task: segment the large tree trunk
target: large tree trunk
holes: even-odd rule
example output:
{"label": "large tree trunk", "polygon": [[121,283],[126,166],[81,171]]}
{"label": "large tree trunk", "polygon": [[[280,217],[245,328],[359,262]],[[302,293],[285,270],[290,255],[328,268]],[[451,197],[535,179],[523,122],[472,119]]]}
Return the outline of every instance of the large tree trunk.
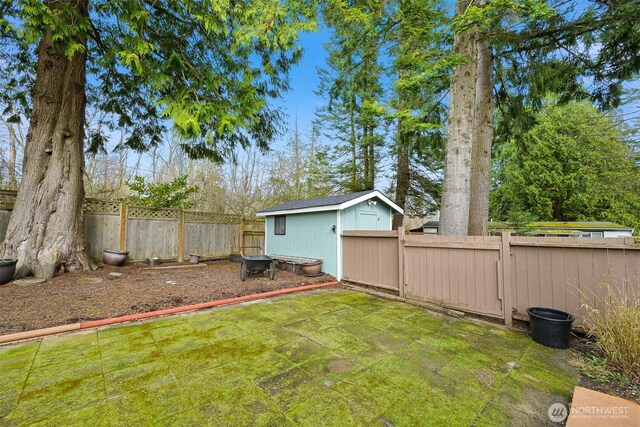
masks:
{"label": "large tree trunk", "polygon": [[[25,149],[22,178],[4,242],[0,248],[4,257],[18,257],[17,277],[32,274],[39,277],[51,277],[60,270],[90,269],[91,264],[84,247],[83,226],[83,134],[85,111],[86,53],[75,53],[71,59],[67,58],[59,47],[53,46],[51,30],[46,29],[38,49],[37,71],[32,93],[33,106]],[[69,0],[78,18],[87,16],[87,0]],[[52,8],[65,8],[65,2],[48,1],[48,7]],[[76,41],[86,45],[86,39],[77,39]]]}
{"label": "large tree trunk", "polygon": [[17,162],[16,164],[17,154],[17,138],[12,124],[7,124],[7,128],[9,136],[10,144],[10,151],[8,168],[9,180],[9,187],[13,189],[17,183],[16,174],[16,170]]}
{"label": "large tree trunk", "polygon": [[[395,201],[397,205],[403,209],[405,209],[406,201],[409,189],[410,181],[409,158],[410,149],[409,151],[408,137],[404,129],[401,118],[398,122],[397,149],[396,182],[396,194]],[[404,215],[394,214],[393,229],[396,229],[403,225]]]}
{"label": "large tree trunk", "polygon": [[[454,67],[450,87],[450,100],[448,136],[445,159],[445,168],[439,227],[439,233],[445,235],[467,235],[469,218],[469,201],[473,135],[473,110],[475,97],[477,30],[470,29],[455,35],[454,40],[454,53],[462,55],[466,58],[465,62]],[[456,0],[456,15],[463,14],[470,2],[469,0]]]}
{"label": "large tree trunk", "polygon": [[492,49],[487,40],[478,41],[478,55],[476,92],[474,112],[474,129],[472,157],[468,235],[488,235],[490,178],[491,162],[491,149],[493,137],[493,82]]}

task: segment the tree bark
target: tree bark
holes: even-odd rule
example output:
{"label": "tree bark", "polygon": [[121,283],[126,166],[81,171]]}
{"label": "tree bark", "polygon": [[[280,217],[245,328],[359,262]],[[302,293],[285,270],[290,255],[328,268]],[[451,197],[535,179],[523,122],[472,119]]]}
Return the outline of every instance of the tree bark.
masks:
{"label": "tree bark", "polygon": [[[445,158],[445,168],[439,227],[439,233],[445,235],[467,235],[469,219],[469,201],[473,135],[473,115],[475,94],[477,53],[477,31],[473,28],[457,34],[454,38],[454,53],[465,56],[467,61],[454,67],[450,87],[450,100],[448,137]],[[463,14],[470,2],[469,0],[456,0],[456,15]]]}
{"label": "tree bark", "polygon": [[[71,59],[67,58],[61,48],[54,45],[51,30],[46,28],[38,48],[38,59],[36,75],[32,93],[33,106],[26,143],[23,165],[23,173],[14,209],[9,223],[5,240],[0,248],[3,257],[18,257],[16,277],[32,274],[38,277],[49,278],[61,270],[91,269],[91,263],[85,251],[83,233],[83,205],[84,193],[82,176],[84,167],[83,144],[85,111],[86,53],[75,53]],[[67,0],[77,12],[76,18],[87,17],[87,0]],[[47,5],[52,9],[65,7],[65,2],[48,1]],[[77,37],[76,41],[86,46],[86,38]]]}
{"label": "tree bark", "polygon": [[468,234],[482,236],[488,234],[490,181],[491,161],[491,149],[493,137],[494,120],[493,111],[493,82],[492,49],[487,40],[478,41],[477,53],[478,57],[476,83],[476,91],[474,111],[474,129],[472,155],[469,214],[469,225]]}
{"label": "tree bark", "polygon": [[[409,148],[406,134],[401,119],[398,119],[397,149],[396,182],[396,196],[395,201],[397,205],[403,209],[405,208],[410,183],[409,156]],[[404,215],[396,214],[393,221],[393,230],[403,225]]]}
{"label": "tree bark", "polygon": [[17,184],[16,175],[16,171],[17,147],[17,139],[13,125],[7,123],[7,128],[9,136],[10,144],[10,152],[8,168],[9,180],[9,188],[14,189]]}

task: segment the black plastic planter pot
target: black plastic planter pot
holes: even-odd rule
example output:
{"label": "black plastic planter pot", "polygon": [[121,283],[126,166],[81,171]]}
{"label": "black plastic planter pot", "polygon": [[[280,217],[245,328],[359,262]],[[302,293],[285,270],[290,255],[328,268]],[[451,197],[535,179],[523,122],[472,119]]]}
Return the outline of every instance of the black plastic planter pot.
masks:
{"label": "black plastic planter pot", "polygon": [[0,285],[7,283],[12,280],[15,273],[16,267],[17,259],[6,259],[0,258]]}
{"label": "black plastic planter pot", "polygon": [[526,309],[530,319],[531,332],[533,340],[538,343],[549,347],[561,349],[569,348],[569,342],[571,326],[575,319],[573,315],[565,312],[549,308],[533,307]]}

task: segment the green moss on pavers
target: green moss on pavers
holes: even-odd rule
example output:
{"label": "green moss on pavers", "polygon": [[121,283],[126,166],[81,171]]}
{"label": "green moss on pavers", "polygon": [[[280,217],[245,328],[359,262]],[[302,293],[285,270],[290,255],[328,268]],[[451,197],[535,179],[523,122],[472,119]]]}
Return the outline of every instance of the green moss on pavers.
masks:
{"label": "green moss on pavers", "polygon": [[323,390],[323,385],[318,379],[310,375],[302,369],[295,367],[257,383],[258,387],[267,395],[276,401],[281,406],[283,410],[288,410],[311,396],[315,396]]}
{"label": "green moss on pavers", "polygon": [[359,318],[363,315],[350,307],[348,307],[343,309],[326,313],[314,315],[315,320],[318,320],[322,325],[322,329],[334,327],[343,327],[348,323],[355,318]]}
{"label": "green moss on pavers", "polygon": [[150,344],[141,346],[133,345],[128,348],[124,347],[115,349],[108,346],[101,347],[101,360],[104,372],[108,372],[120,369],[134,365],[146,363],[163,358],[163,355],[155,344]]}
{"label": "green moss on pavers", "polygon": [[225,375],[229,375],[243,377],[253,382],[257,383],[294,367],[293,363],[281,356],[270,352],[266,352],[254,356],[234,359],[230,364],[224,366]]}
{"label": "green moss on pavers", "polygon": [[430,371],[436,372],[449,362],[454,356],[424,345],[415,343],[400,351],[394,355],[410,364],[402,367],[409,372],[413,371],[418,372]]}
{"label": "green moss on pavers", "polygon": [[546,369],[542,369],[531,364],[525,363],[521,363],[510,373],[510,377],[527,385],[538,390],[565,397],[571,396],[574,388],[579,382],[577,378],[570,374],[563,372],[552,372]]}
{"label": "green moss on pavers", "polygon": [[0,365],[0,372],[4,371],[5,367],[15,362],[26,362],[31,363],[40,345],[40,341],[36,341],[32,342],[3,346],[0,347],[0,361],[2,362]]}
{"label": "green moss on pavers", "polygon": [[354,319],[336,327],[345,332],[352,335],[357,339],[362,340],[373,335],[379,334],[381,332],[379,330],[371,327],[361,322],[360,319]]}
{"label": "green moss on pavers", "polygon": [[425,424],[424,422],[419,422],[408,414],[396,411],[392,413],[384,414],[374,422],[371,425],[383,427],[387,427],[391,426],[396,427],[413,427]]}
{"label": "green moss on pavers", "polygon": [[170,425],[170,422],[164,422],[165,419],[176,419],[176,416],[185,413],[189,413],[194,407],[179,385],[176,381],[171,381],[157,386],[140,388],[134,390],[110,401],[113,405],[115,410],[118,415],[118,425]]}
{"label": "green moss on pavers", "polygon": [[284,327],[277,327],[277,328],[265,330],[263,329],[259,329],[252,334],[251,337],[254,341],[259,343],[269,349],[272,349],[279,346],[296,340],[303,336],[300,334]]}
{"label": "green moss on pavers", "polygon": [[0,400],[12,400],[19,395],[23,387],[28,376],[40,342],[35,342],[24,345],[14,346],[0,347]]}
{"label": "green moss on pavers", "polygon": [[331,389],[337,392],[341,395],[350,403],[351,411],[359,418],[369,423],[378,418],[391,406],[404,395],[397,386],[386,379],[382,376],[369,370],[364,370],[349,377],[349,378],[332,385]]}
{"label": "green moss on pavers", "polygon": [[353,342],[357,340],[357,338],[337,326],[332,328],[305,331],[301,330],[297,330],[297,332],[309,338],[330,349],[336,349]]}
{"label": "green moss on pavers", "polygon": [[41,347],[38,351],[34,359],[33,364],[33,368],[39,368],[43,366],[50,365],[65,364],[72,360],[81,359],[91,361],[99,360],[100,354],[100,348],[96,340],[90,344],[88,343],[83,343],[79,345],[52,347],[44,349]]}
{"label": "green moss on pavers", "polygon": [[154,341],[160,343],[164,341],[170,342],[182,338],[186,336],[191,336],[195,334],[195,329],[192,325],[185,321],[183,322],[162,327],[155,327],[148,329]]}
{"label": "green moss on pavers", "polygon": [[477,397],[463,392],[456,395],[452,395],[438,388],[433,388],[427,385],[412,389],[387,410],[383,416],[398,425],[408,425],[408,421],[413,420],[415,425],[450,426],[469,426],[477,416]]}
{"label": "green moss on pavers", "polygon": [[371,366],[389,355],[389,353],[378,345],[364,340],[351,340],[334,351],[355,363],[359,366],[364,367]]}
{"label": "green moss on pavers", "polygon": [[195,334],[187,334],[175,338],[162,340],[155,343],[163,354],[168,355],[196,348],[199,348],[212,345],[212,343],[208,340]]}
{"label": "green moss on pavers", "polygon": [[469,332],[482,336],[488,333],[491,327],[487,325],[483,325],[475,323],[468,321],[459,321],[453,322],[448,324],[448,327],[455,329],[463,330]]}
{"label": "green moss on pavers", "polygon": [[171,371],[175,376],[179,378],[184,376],[191,375],[203,370],[207,370],[230,363],[229,357],[217,357],[212,344],[201,347],[192,348],[165,354],[165,360]]}
{"label": "green moss on pavers", "polygon": [[169,326],[173,326],[186,323],[186,319],[182,316],[178,315],[170,315],[164,317],[147,319],[142,321],[144,328],[149,330],[157,328],[163,328]]}
{"label": "green moss on pavers", "polygon": [[508,377],[502,384],[500,392],[495,395],[479,415],[475,423],[477,425],[492,425],[491,421],[496,419],[498,412],[504,415],[508,421],[499,425],[520,425],[524,426],[535,425],[551,425],[547,415],[547,411],[550,405],[557,402],[569,405],[569,399],[558,395],[550,394],[534,388]]}
{"label": "green moss on pavers", "polygon": [[374,312],[376,313],[374,314],[386,317],[396,320],[404,320],[416,314],[423,312],[425,308],[423,308],[408,304],[396,303],[394,307],[393,302],[389,302],[382,310]]}
{"label": "green moss on pavers", "polygon": [[367,369],[373,373],[384,378],[395,385],[399,391],[408,392],[411,390],[419,390],[426,385],[443,388],[447,386],[450,380],[438,374],[436,368],[429,366],[429,360],[427,359],[418,362],[393,355],[382,360],[378,363]]}
{"label": "green moss on pavers", "polygon": [[30,424],[44,420],[55,414],[76,410],[96,404],[105,399],[103,379],[102,374],[93,377],[82,379],[75,379],[59,382],[49,387],[26,390],[20,396],[17,408],[7,417],[10,422],[20,424]]}
{"label": "green moss on pavers", "polygon": [[360,321],[370,327],[377,329],[382,332],[386,331],[389,328],[397,325],[398,323],[403,321],[394,318],[382,316],[379,315],[377,311],[366,315],[362,317]]}
{"label": "green moss on pavers", "polygon": [[96,346],[98,337],[96,330],[89,329],[82,331],[69,333],[69,334],[49,336],[42,338],[42,341],[38,351],[44,351],[58,349],[65,351],[75,350],[78,351],[86,351]]}
{"label": "green moss on pavers", "polygon": [[566,360],[570,355],[569,350],[558,350],[542,346],[530,340],[530,343],[526,351],[516,367],[512,372],[511,376],[538,389],[564,396],[570,396],[574,387],[579,381],[579,374],[576,369],[568,364]]}
{"label": "green moss on pavers", "polygon": [[91,425],[97,427],[113,427],[117,426],[117,415],[112,405],[107,400],[93,405],[73,411],[69,410],[58,414],[53,414],[39,422],[29,425],[38,426],[75,426],[79,427]]}
{"label": "green moss on pavers", "polygon": [[[401,425],[490,423],[505,421],[495,415],[504,412],[511,423],[540,421],[527,411],[542,410],[525,402],[561,399],[573,378],[564,361],[565,353],[543,348],[519,334],[438,316],[417,308],[343,290],[283,297],[272,303],[228,307],[197,314],[161,319],[158,331],[154,322],[126,326],[126,332],[108,328],[97,332],[98,354],[106,379],[123,378],[122,385],[98,383],[92,386],[125,393],[110,400],[117,414],[111,425],[156,424],[271,424],[290,421],[327,423],[316,418],[325,405],[309,406],[319,395],[344,392],[335,403],[339,409],[343,401],[347,421]],[[68,377],[48,370],[61,363],[35,365],[34,378],[59,375],[49,386],[56,401],[47,410],[40,409],[44,393],[25,395],[26,400],[17,400],[18,386],[0,382],[0,401],[10,413],[4,424],[15,423],[33,413],[36,419],[28,418],[28,422],[45,421],[55,411],[81,420],[104,400],[95,401],[93,396],[76,399],[80,406],[64,404],[78,391],[70,389],[61,393]],[[22,388],[38,345],[27,349],[0,350],[0,367]],[[68,378],[78,380],[79,389],[87,388],[84,382],[103,377],[99,375],[81,379],[97,368],[79,358],[72,360]],[[94,340],[80,335],[77,343],[71,334],[64,345],[53,345],[60,355],[95,348]],[[228,412],[223,422],[215,418],[243,399],[243,392],[249,396],[239,413]],[[376,402],[378,397],[404,394],[386,409],[387,401]],[[515,417],[503,408],[502,402],[518,409],[527,416]],[[503,367],[513,359],[520,364],[512,371]],[[153,367],[157,364],[167,363],[170,373]],[[145,384],[154,384],[156,379],[168,380],[153,387],[136,387]],[[286,409],[296,416],[283,421],[282,414]],[[372,392],[377,388],[375,398],[366,399],[362,393]],[[219,393],[219,400],[230,404],[210,405]],[[201,401],[186,400],[191,394],[200,395]],[[162,402],[163,408],[154,408],[152,402]],[[422,310],[405,317],[405,313],[414,309]],[[324,312],[328,307],[341,309],[335,312]],[[49,349],[39,355],[44,362]],[[9,370],[3,362],[14,360]],[[174,409],[165,410],[167,403]]]}
{"label": "green moss on pavers", "polygon": [[492,358],[492,360],[497,359],[504,364],[516,362],[520,359],[525,352],[529,344],[528,342],[516,340],[511,340],[506,343],[504,343],[490,334],[487,334],[480,339],[471,342],[471,346],[461,352],[469,352],[478,351]]}
{"label": "green moss on pavers", "polygon": [[364,315],[376,313],[384,309],[384,301],[379,299],[373,298],[367,296],[366,299],[359,300],[355,301],[344,301],[344,303],[348,305],[353,309],[359,313],[360,315]]}
{"label": "green moss on pavers", "polygon": [[474,427],[488,427],[505,426],[514,425],[514,424],[502,407],[491,404],[486,406],[473,423]]}
{"label": "green moss on pavers", "polygon": [[224,323],[215,323],[213,321],[211,325],[206,325],[192,324],[196,330],[196,335],[213,343],[214,342],[241,337],[247,335],[247,331],[231,323],[226,322]]}
{"label": "green moss on pavers", "polygon": [[493,394],[499,389],[501,381],[505,378],[505,374],[487,365],[486,361],[472,355],[466,356],[453,357],[450,362],[445,365],[439,370],[439,374],[457,383],[470,392],[475,392],[480,396]]}
{"label": "green moss on pavers", "polygon": [[376,334],[362,338],[363,341],[374,347],[389,353],[395,353],[405,348],[412,343],[407,337],[399,337],[388,331],[386,332],[379,332]]}
{"label": "green moss on pavers", "polygon": [[175,377],[170,370],[168,364],[161,360],[154,361],[129,367],[115,371],[105,373],[104,376],[105,389],[107,397],[111,398],[119,396],[142,387],[149,387],[154,386],[175,380]]}
{"label": "green moss on pavers", "polygon": [[469,343],[458,338],[447,335],[446,331],[442,333],[438,333],[426,334],[421,338],[415,341],[419,344],[423,344],[445,353],[454,354],[462,350],[470,345]]}
{"label": "green moss on pavers", "polygon": [[0,425],[9,425],[8,420],[6,423],[2,421],[17,407],[18,403],[18,393],[11,396],[0,397]]}
{"label": "green moss on pavers", "polygon": [[143,323],[139,321],[135,321],[133,322],[113,325],[101,327],[97,329],[98,339],[101,342],[107,342],[107,341],[120,339],[127,335],[135,333],[140,333],[146,330]]}
{"label": "green moss on pavers", "polygon": [[53,387],[60,383],[68,381],[76,381],[102,374],[102,366],[99,356],[92,360],[82,359],[74,359],[63,365],[48,365],[32,370],[24,386],[24,391],[29,392],[33,390],[43,389]]}
{"label": "green moss on pavers", "polygon": [[241,377],[234,377],[231,382],[223,370],[209,374],[191,377],[185,386],[190,391],[189,398],[195,410],[207,425],[262,425],[282,414],[282,409],[276,402],[255,385]]}
{"label": "green moss on pavers", "polygon": [[[432,313],[430,313],[426,310],[415,314],[404,319],[404,322],[411,324],[411,329],[416,330],[422,333],[437,332],[442,330],[445,326],[442,321],[441,318]],[[394,325],[394,327],[404,327],[401,325]]]}
{"label": "green moss on pavers", "polygon": [[339,427],[358,426],[364,425],[364,420],[360,419],[357,414],[354,414],[352,405],[337,393],[330,390],[326,390],[311,399],[295,407],[285,415],[294,425],[303,426],[315,427],[320,424],[324,426],[335,426]]}
{"label": "green moss on pavers", "polygon": [[296,425],[294,422],[286,418],[287,417],[283,414],[282,414],[270,420],[265,424],[261,427],[295,427]]}
{"label": "green moss on pavers", "polygon": [[102,349],[108,349],[112,351],[122,350],[127,351],[132,348],[148,345],[153,345],[155,342],[150,332],[146,329],[139,327],[134,329],[133,329],[128,333],[121,336],[111,335],[104,339],[99,338],[99,344]]}
{"label": "green moss on pavers", "polygon": [[335,352],[331,352],[326,355],[309,361],[298,366],[303,370],[321,382],[324,387],[330,387],[340,381],[351,377],[366,367],[361,362],[351,359],[347,356]]}
{"label": "green moss on pavers", "polygon": [[263,331],[277,328],[279,326],[276,322],[262,318],[257,318],[253,319],[248,319],[240,320],[236,322],[236,326],[246,331],[247,333],[252,334],[258,331]]}
{"label": "green moss on pavers", "polygon": [[273,351],[281,355],[296,365],[304,362],[315,356],[318,357],[329,352],[329,350],[316,342],[304,337],[300,337],[299,339],[284,344],[274,349]]}
{"label": "green moss on pavers", "polygon": [[315,320],[310,318],[306,318],[306,319],[293,322],[282,322],[282,325],[287,328],[302,335],[306,335],[322,329],[322,324]]}

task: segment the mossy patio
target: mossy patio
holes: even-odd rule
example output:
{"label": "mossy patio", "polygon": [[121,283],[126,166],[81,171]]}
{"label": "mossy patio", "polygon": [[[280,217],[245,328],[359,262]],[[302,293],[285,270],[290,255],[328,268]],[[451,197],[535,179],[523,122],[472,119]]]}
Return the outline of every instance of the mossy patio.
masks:
{"label": "mossy patio", "polygon": [[568,352],[541,347],[526,336],[489,325],[441,316],[415,306],[340,289],[310,292],[120,326],[54,337],[7,347],[0,347],[0,424],[5,425],[266,425],[536,425],[548,423],[547,408],[554,402],[567,403],[579,377],[565,362]]}

